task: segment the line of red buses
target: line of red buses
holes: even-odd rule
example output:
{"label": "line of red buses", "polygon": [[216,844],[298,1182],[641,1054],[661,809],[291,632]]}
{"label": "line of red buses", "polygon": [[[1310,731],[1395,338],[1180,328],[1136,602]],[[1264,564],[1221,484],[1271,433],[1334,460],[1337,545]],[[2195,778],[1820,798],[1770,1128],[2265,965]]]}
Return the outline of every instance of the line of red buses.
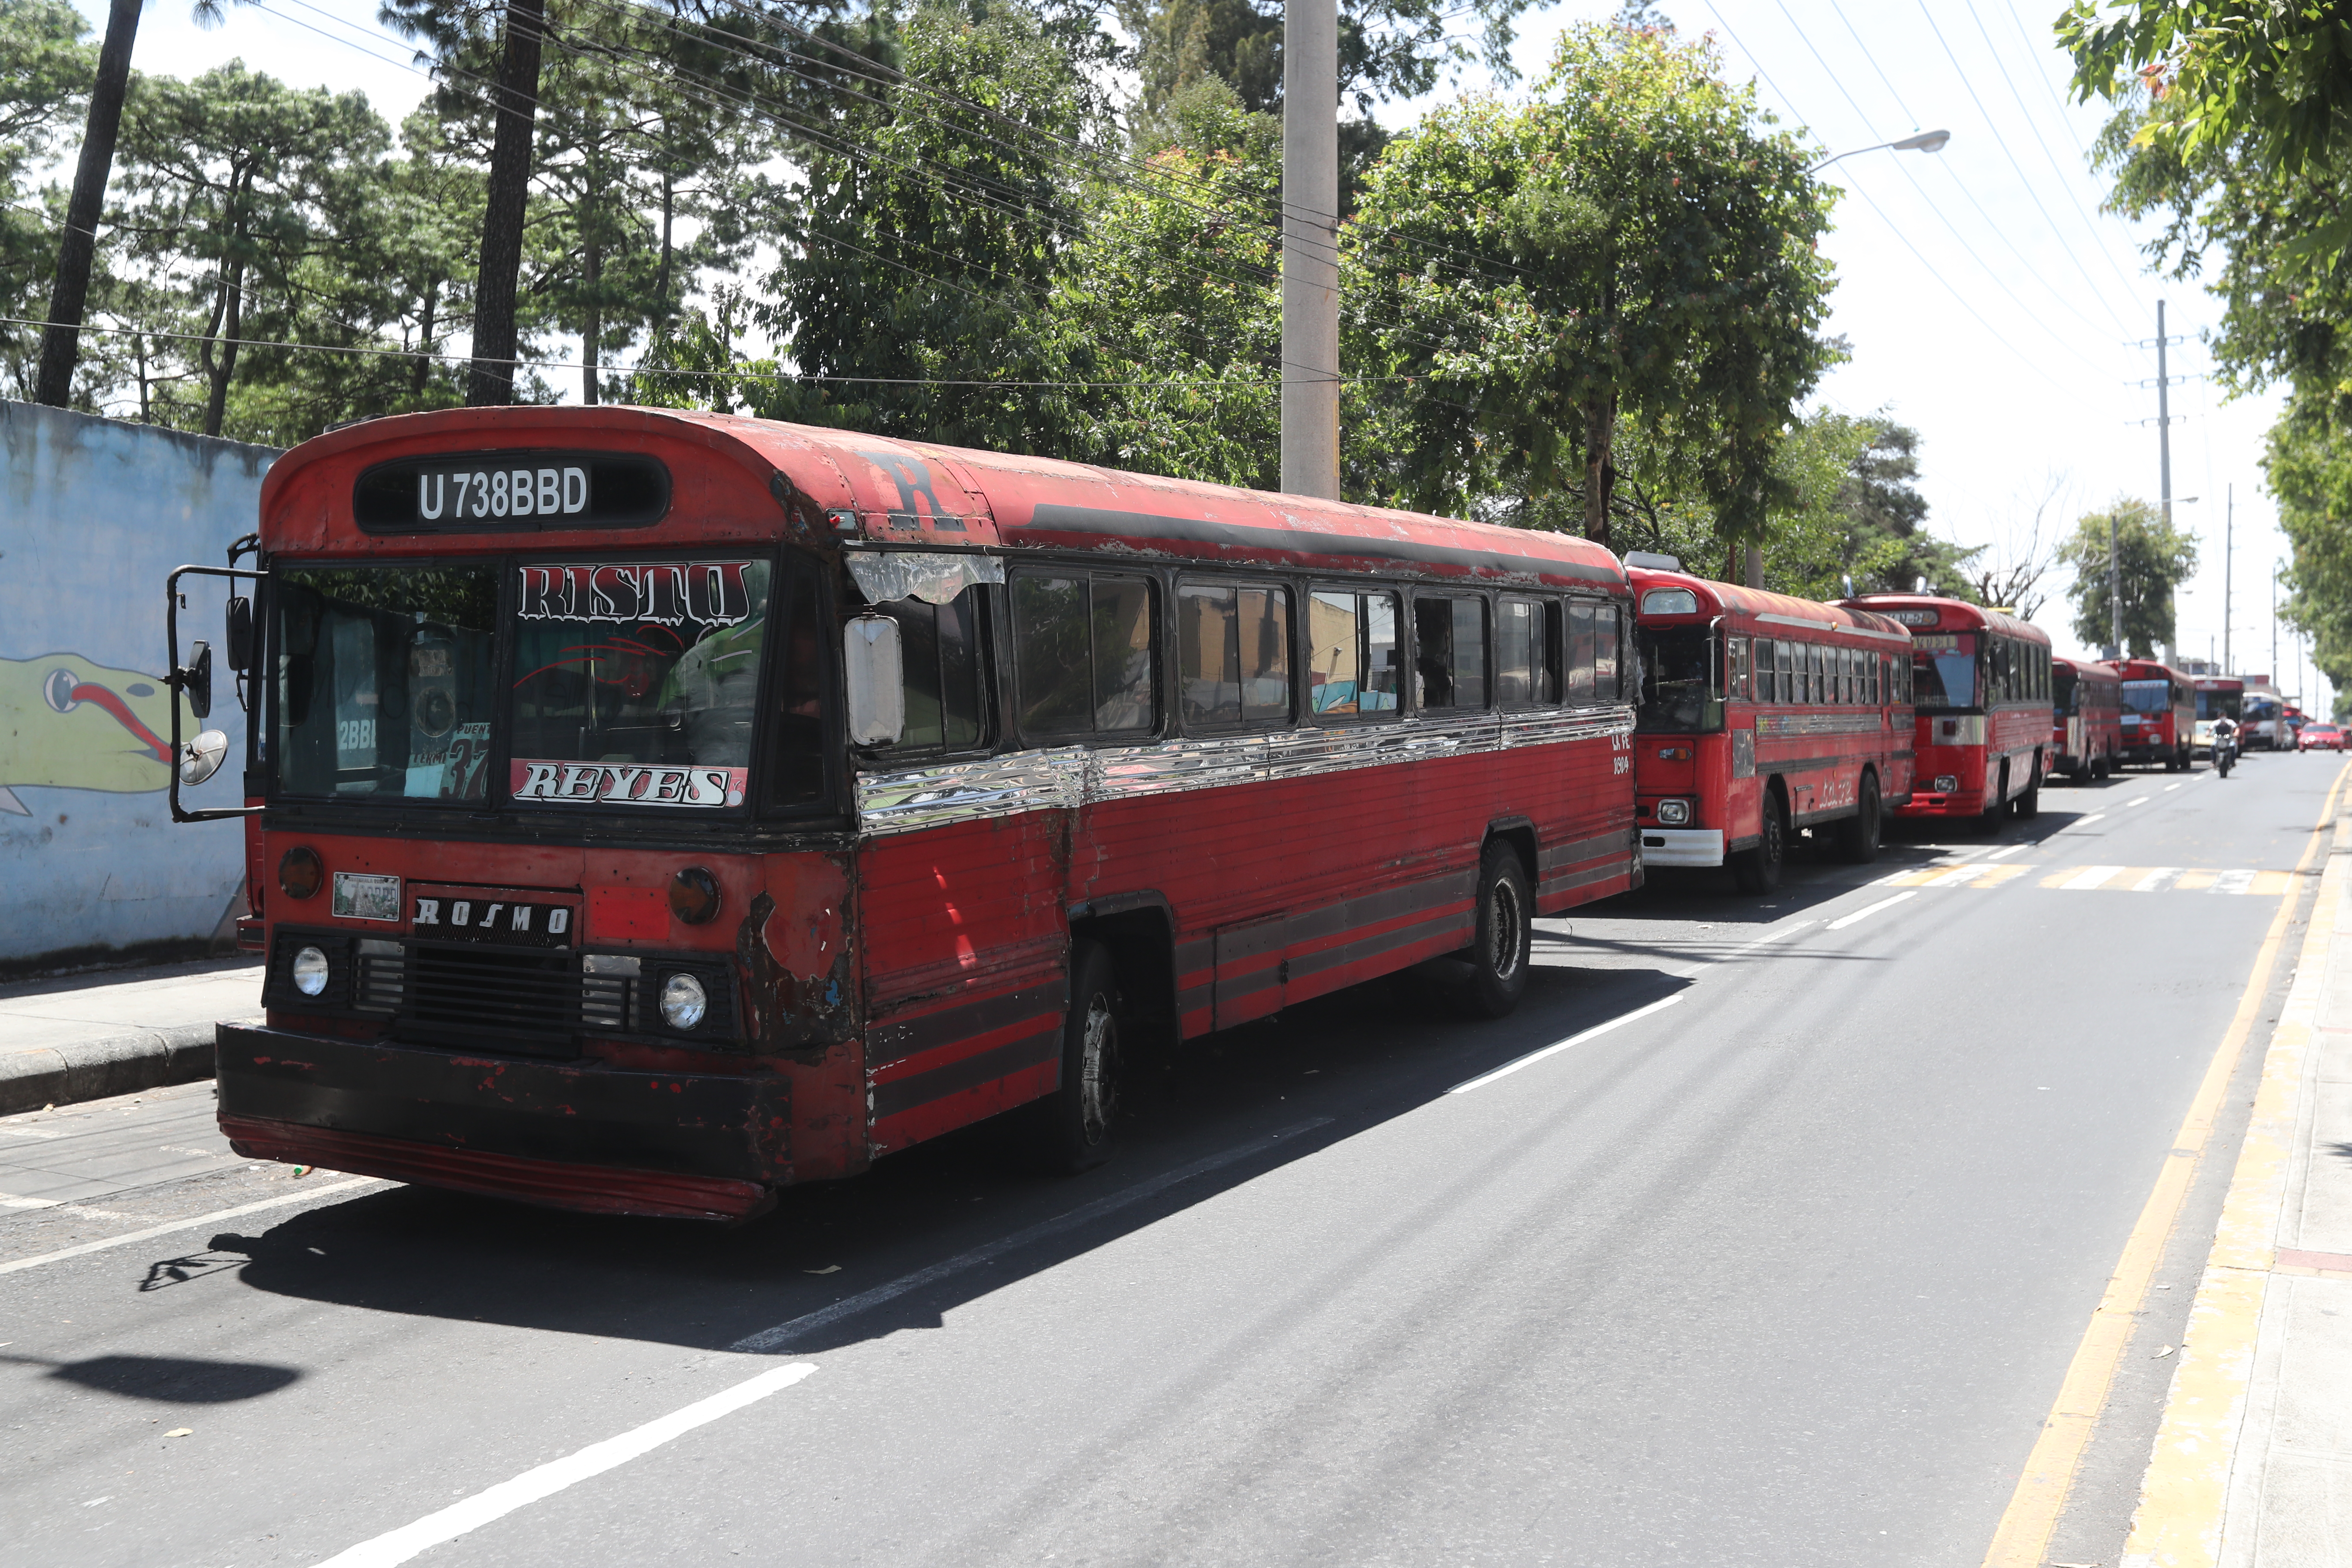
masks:
{"label": "line of red buses", "polygon": [[[253,704],[241,812],[187,812],[177,795],[226,761],[217,731],[182,747],[174,816],[245,818],[251,910],[239,939],[265,954],[263,1024],[218,1028],[218,1119],[239,1153],[599,1212],[735,1218],[760,1211],[783,1184],[852,1175],[882,1155],[1003,1113],[1049,1164],[1084,1169],[1110,1149],[1124,1059],[1140,1041],[1184,1040],[1413,966],[1475,1016],[1507,1013],[1528,984],[1533,921],[1641,885],[1647,866],[1729,866],[1746,889],[1769,889],[1801,832],[1870,860],[1887,816],[2031,815],[2044,768],[2083,757],[2052,724],[2054,663],[2040,631],[1998,612],[1910,595],[1821,605],[1620,560],[1582,539],[730,416],[635,409],[509,407],[384,418],[306,442],[270,470],[252,566],[180,571],[233,577],[225,661]],[[177,662],[171,681],[207,713],[212,654]]]}

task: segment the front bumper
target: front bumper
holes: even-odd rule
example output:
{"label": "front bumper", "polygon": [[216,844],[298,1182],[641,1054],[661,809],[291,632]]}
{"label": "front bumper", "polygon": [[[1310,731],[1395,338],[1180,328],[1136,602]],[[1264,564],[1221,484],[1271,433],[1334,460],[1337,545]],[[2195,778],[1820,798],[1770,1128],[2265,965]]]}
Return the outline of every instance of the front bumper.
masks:
{"label": "front bumper", "polygon": [[775,1075],[658,1074],[613,1069],[595,1064],[471,1055],[385,1042],[340,1040],[263,1026],[224,1025],[216,1028],[218,1114],[222,1129],[239,1153],[596,1213],[733,1219],[757,1213],[772,1201],[772,1187],[789,1180],[790,1084]]}
{"label": "front bumper", "polygon": [[1979,789],[1941,794],[1916,791],[1907,802],[1901,805],[1888,808],[1888,816],[1900,818],[1976,817],[1985,814],[1986,791]]}
{"label": "front bumper", "polygon": [[1724,835],[1720,830],[1683,828],[1679,829],[1644,826],[1639,830],[1642,847],[1642,859],[1646,868],[1720,868],[1725,859]]}

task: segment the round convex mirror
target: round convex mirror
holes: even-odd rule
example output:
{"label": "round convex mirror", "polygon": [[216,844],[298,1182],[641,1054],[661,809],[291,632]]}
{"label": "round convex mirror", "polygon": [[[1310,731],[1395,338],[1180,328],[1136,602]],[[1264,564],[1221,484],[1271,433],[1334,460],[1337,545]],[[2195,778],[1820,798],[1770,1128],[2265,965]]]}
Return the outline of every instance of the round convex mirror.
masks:
{"label": "round convex mirror", "polygon": [[205,730],[184,744],[179,765],[181,784],[191,786],[204,784],[218,771],[226,758],[228,743],[226,734],[219,730]]}

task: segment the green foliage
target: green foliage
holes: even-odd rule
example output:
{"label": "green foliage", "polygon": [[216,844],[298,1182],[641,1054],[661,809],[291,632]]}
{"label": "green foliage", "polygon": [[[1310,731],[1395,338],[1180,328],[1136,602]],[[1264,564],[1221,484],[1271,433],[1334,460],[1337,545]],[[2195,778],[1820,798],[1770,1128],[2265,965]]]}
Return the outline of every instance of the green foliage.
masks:
{"label": "green foliage", "polygon": [[1475,100],[1436,111],[1388,151],[1367,182],[1346,275],[1356,297],[1343,321],[1353,360],[1369,373],[1410,378],[1387,414],[1382,465],[1356,478],[1360,486],[1426,510],[1461,510],[1477,494],[1515,493],[1539,503],[1582,483],[1586,533],[1609,542],[1620,442],[1655,476],[1671,469],[1678,491],[1705,500],[1725,539],[1760,539],[1774,510],[1794,500],[1773,462],[1794,411],[1837,351],[1819,335],[1831,275],[1813,246],[1826,224],[1826,201],[1794,136],[1769,132],[1748,90],[1721,81],[1711,44],[1682,44],[1667,33],[1583,26],[1564,35],[1537,97],[1522,106]]}
{"label": "green foliage", "polygon": [[[0,0],[0,314],[37,321],[46,314],[63,209],[61,195],[54,183],[37,188],[31,178],[53,157],[85,110],[85,97],[95,71],[96,49],[87,39],[89,26],[66,0]],[[0,323],[0,384],[19,399],[30,397],[38,355],[39,330]]]}
{"label": "green foliage", "polygon": [[2166,523],[2157,504],[2123,496],[2104,511],[2084,515],[2072,536],[2059,545],[2056,558],[2074,571],[2074,582],[2068,594],[2074,608],[2074,629],[2079,639],[2095,647],[2110,645],[2110,520],[2115,542],[2112,556],[2119,582],[2125,648],[2129,658],[2153,658],[2158,648],[2174,641],[2173,596],[2176,586],[2194,574],[2199,560],[2196,537]]}
{"label": "green foliage", "polygon": [[[1475,0],[1456,6],[1440,0],[1341,0],[1338,10],[1340,100],[1353,99],[1360,114],[1367,113],[1375,101],[1419,97],[1434,89],[1448,68],[1480,59],[1499,81],[1514,78],[1510,57],[1517,20],[1530,0]],[[1256,113],[1278,110],[1282,95],[1285,12],[1279,0],[1120,0],[1117,9],[1124,29],[1136,39],[1142,110],[1154,115],[1184,89],[1203,79],[1219,79],[1233,89],[1243,107]],[[1448,26],[1467,13],[1481,26],[1475,43]]]}
{"label": "green foliage", "polygon": [[2342,425],[2306,405],[2291,409],[2272,430],[2265,461],[2266,478],[2292,550],[2292,563],[2282,578],[2289,595],[2283,613],[2311,637],[2313,662],[2340,693],[2352,689],[2352,439]]}

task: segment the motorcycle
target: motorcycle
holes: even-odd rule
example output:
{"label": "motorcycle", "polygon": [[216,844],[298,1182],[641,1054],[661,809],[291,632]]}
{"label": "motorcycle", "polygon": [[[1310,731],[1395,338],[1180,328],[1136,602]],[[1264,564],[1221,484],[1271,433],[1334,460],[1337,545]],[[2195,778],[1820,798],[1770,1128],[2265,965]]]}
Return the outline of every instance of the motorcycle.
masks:
{"label": "motorcycle", "polygon": [[2214,740],[2212,752],[2218,776],[2224,778],[2228,777],[2237,754],[2237,743],[2235,735],[2226,736],[2217,735]]}

